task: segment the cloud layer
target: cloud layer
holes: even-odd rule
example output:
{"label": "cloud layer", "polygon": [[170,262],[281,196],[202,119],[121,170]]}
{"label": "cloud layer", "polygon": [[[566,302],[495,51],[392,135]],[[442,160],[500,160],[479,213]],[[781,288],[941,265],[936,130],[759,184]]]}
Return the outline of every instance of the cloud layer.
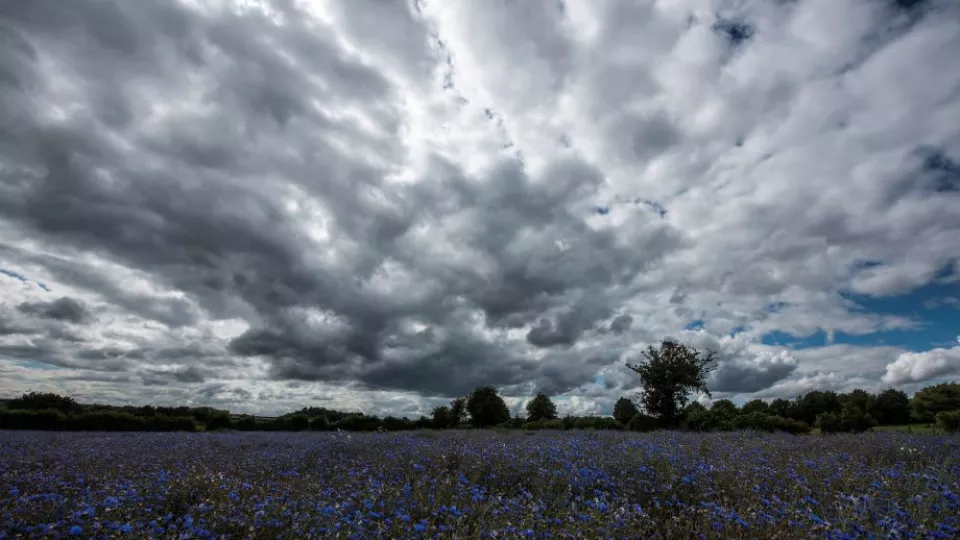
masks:
{"label": "cloud layer", "polygon": [[764,341],[769,333],[867,336],[924,327],[918,317],[860,309],[851,298],[905,294],[932,283],[956,284],[960,246],[960,8],[950,0],[755,2],[688,0],[669,2],[331,1],[37,0],[0,4],[0,297],[0,393],[41,387],[109,401],[193,401],[268,412],[313,403],[414,414],[481,384],[495,385],[518,401],[536,391],[578,396],[560,401],[561,410],[608,411],[613,401],[637,386],[622,364],[651,343],[672,335],[721,353],[711,387],[728,396],[785,394],[798,389],[916,383],[951,374],[933,342],[926,353],[878,343],[797,350]]}

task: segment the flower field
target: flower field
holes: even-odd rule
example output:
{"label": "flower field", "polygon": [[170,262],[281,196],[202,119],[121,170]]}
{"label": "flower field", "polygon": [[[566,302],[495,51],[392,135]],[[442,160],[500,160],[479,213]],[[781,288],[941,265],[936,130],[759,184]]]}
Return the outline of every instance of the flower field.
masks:
{"label": "flower field", "polygon": [[591,432],[498,433],[493,431],[423,432],[374,434],[300,433],[156,433],[120,434],[30,432],[0,432],[0,538],[734,538],[960,538],[960,437],[892,433],[832,436]]}

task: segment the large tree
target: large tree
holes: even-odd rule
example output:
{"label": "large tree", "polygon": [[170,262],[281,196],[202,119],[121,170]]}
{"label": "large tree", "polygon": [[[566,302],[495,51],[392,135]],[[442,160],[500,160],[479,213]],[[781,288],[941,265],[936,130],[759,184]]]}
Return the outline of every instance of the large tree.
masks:
{"label": "large tree", "polygon": [[635,404],[629,399],[625,397],[621,397],[615,404],[613,411],[614,418],[619,422],[625,425],[629,423],[630,421],[639,411]]}
{"label": "large tree", "polygon": [[650,346],[642,353],[645,360],[635,364],[627,364],[627,367],[639,375],[643,389],[640,394],[640,400],[646,412],[656,417],[666,425],[674,425],[679,419],[684,406],[689,402],[690,394],[697,391],[710,395],[707,385],[707,376],[715,367],[716,354],[712,352],[702,353],[694,348],[672,340],[664,340],[659,347]]}
{"label": "large tree", "polygon": [[868,392],[862,389],[855,389],[847,393],[839,395],[844,409],[855,409],[863,413],[869,413],[870,410],[875,397]]}
{"label": "large tree", "polygon": [[467,400],[467,409],[470,415],[472,423],[478,427],[484,427],[496,425],[510,420],[510,414],[509,409],[504,401],[497,393],[493,387],[486,386],[476,388]]}
{"label": "large tree", "polygon": [[450,427],[454,428],[461,424],[465,423],[467,419],[466,398],[462,397],[459,397],[452,400],[449,407],[449,415]]}
{"label": "large tree", "polygon": [[837,393],[830,391],[821,391],[815,390],[802,395],[795,400],[793,409],[791,414],[796,419],[805,422],[810,425],[814,425],[819,414],[840,414],[843,410],[841,399]]}
{"label": "large tree", "polygon": [[432,411],[432,417],[431,421],[432,427],[440,429],[449,427],[451,422],[451,412],[449,406],[437,406]]}
{"label": "large tree", "polygon": [[924,388],[916,393],[911,402],[913,417],[920,422],[934,422],[938,413],[960,410],[960,383],[943,383]]}
{"label": "large tree", "polygon": [[526,404],[527,417],[528,421],[547,420],[558,418],[556,406],[546,394],[542,393],[538,393],[533,399]]}
{"label": "large tree", "polygon": [[735,416],[740,412],[738,408],[734,402],[728,399],[722,399],[714,402],[709,410],[714,413],[730,417]]}
{"label": "large tree", "polygon": [[770,413],[770,408],[769,404],[765,401],[761,399],[755,399],[745,403],[741,409],[742,414],[763,413]]}
{"label": "large tree", "polygon": [[888,388],[878,394],[871,404],[869,412],[877,421],[881,425],[901,425],[909,423],[911,414],[910,404],[910,400],[905,392],[892,388]]}

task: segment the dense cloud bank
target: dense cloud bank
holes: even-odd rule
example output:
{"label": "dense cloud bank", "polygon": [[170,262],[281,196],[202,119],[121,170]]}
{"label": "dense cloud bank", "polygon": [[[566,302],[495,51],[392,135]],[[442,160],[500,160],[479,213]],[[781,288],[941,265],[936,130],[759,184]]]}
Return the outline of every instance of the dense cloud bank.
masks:
{"label": "dense cloud bank", "polygon": [[537,390],[560,396],[560,411],[605,411],[638,384],[622,367],[649,343],[671,336],[719,352],[722,362],[710,385],[722,395],[791,395],[803,389],[916,384],[957,374],[956,347],[913,350],[872,342],[797,350],[760,340],[768,332],[864,336],[923,328],[921,318],[861,309],[850,296],[884,297],[934,283],[956,286],[960,248],[960,45],[960,9],[952,1],[656,2],[319,1],[36,0],[0,3],[0,325],[0,392],[51,389],[114,402],[196,402],[275,412],[306,401],[413,413],[484,384],[504,388],[514,406]]}

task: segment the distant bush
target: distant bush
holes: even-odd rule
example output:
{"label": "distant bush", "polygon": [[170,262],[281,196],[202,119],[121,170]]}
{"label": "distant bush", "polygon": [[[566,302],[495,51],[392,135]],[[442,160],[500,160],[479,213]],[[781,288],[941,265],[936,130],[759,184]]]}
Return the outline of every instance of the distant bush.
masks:
{"label": "distant bush", "polygon": [[562,420],[558,419],[542,419],[538,420],[525,422],[521,427],[525,430],[564,430],[564,424]]}
{"label": "distant bush", "polygon": [[939,412],[936,416],[936,424],[939,429],[948,432],[960,432],[960,410],[955,411],[947,411]]}
{"label": "distant bush", "polygon": [[818,415],[815,426],[820,429],[822,433],[861,433],[867,431],[876,425],[876,421],[868,414],[864,413],[858,409],[854,409],[850,408],[841,413],[825,413]]}
{"label": "distant bush", "polygon": [[615,419],[611,417],[606,417],[588,416],[586,417],[578,417],[574,424],[575,429],[609,430],[621,429],[619,425]]}
{"label": "distant bush", "polygon": [[774,415],[758,412],[737,416],[730,421],[730,426],[735,430],[754,430],[770,432],[776,432],[780,431],[795,434],[803,434],[808,433],[813,429],[809,425],[803,422]]}
{"label": "distant bush", "polygon": [[66,414],[54,409],[44,410],[14,410],[0,411],[0,429],[21,430],[95,431],[196,431],[196,423],[192,418],[180,417],[157,416],[146,418],[119,411],[103,411],[74,414]]}
{"label": "distant bush", "polygon": [[416,429],[416,422],[403,418],[399,418],[391,416],[387,416],[381,421],[381,426],[384,430],[391,431],[398,431]]}
{"label": "distant bush", "polygon": [[641,412],[634,415],[627,424],[628,429],[632,431],[645,432],[653,431],[659,428],[659,422],[655,417]]}
{"label": "distant bush", "polygon": [[58,410],[52,409],[39,410],[23,409],[15,410],[8,410],[0,411],[0,429],[17,430],[63,430],[66,426],[66,415]]}
{"label": "distant bush", "polygon": [[233,422],[228,414],[221,414],[210,417],[205,426],[206,431],[217,431],[230,429],[234,427]]}
{"label": "distant bush", "polygon": [[374,416],[358,415],[347,416],[333,424],[333,429],[340,429],[344,431],[376,431],[380,426],[380,419]]}
{"label": "distant bush", "polygon": [[309,429],[312,431],[328,431],[331,427],[329,420],[326,416],[318,416],[311,419]]}
{"label": "distant bush", "polygon": [[78,411],[81,407],[73,398],[50,393],[46,393],[30,392],[22,395],[7,402],[6,407],[10,410],[31,410],[35,411],[46,410],[56,410],[64,413],[68,413]]}

